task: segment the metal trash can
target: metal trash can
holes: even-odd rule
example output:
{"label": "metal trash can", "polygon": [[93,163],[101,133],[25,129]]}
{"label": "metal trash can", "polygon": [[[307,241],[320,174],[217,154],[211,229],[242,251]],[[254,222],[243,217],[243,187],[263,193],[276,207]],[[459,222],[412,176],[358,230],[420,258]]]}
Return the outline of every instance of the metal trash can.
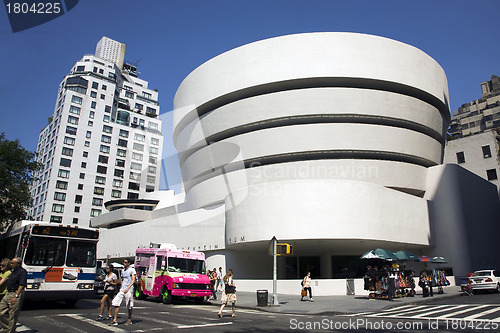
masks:
{"label": "metal trash can", "polygon": [[268,290],[257,290],[257,306],[267,306],[268,304]]}
{"label": "metal trash can", "polygon": [[346,280],[346,295],[355,295],[355,288],[354,279],[348,278]]}

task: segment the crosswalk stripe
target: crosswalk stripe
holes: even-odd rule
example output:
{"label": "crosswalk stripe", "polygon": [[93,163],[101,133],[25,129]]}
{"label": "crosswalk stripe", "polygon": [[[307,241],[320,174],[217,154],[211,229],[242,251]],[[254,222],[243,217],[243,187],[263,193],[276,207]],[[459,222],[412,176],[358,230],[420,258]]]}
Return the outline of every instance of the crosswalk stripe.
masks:
{"label": "crosswalk stripe", "polygon": [[496,312],[500,312],[500,307],[495,307],[491,309],[481,312],[478,313],[473,315],[462,318],[464,320],[469,320],[484,316],[485,316],[492,313]]}
{"label": "crosswalk stripe", "polygon": [[446,319],[465,313],[480,309],[481,308],[487,307],[489,305],[470,306],[469,304],[469,307],[465,309],[460,311],[456,311],[446,315],[440,316],[440,319]]}
{"label": "crosswalk stripe", "polygon": [[[500,312],[500,308],[497,304],[493,305],[486,304],[480,305],[474,304],[462,304],[458,305],[426,305],[411,307],[406,307],[398,311],[398,308],[383,311],[366,315],[367,317],[378,318],[389,318],[412,319],[421,319],[444,320],[452,319],[467,320],[471,320],[485,316],[493,313]],[[486,322],[500,322],[500,317],[492,319],[480,319]],[[463,317],[458,316],[464,314],[477,311],[480,310],[482,311]],[[431,316],[438,313],[451,311],[449,310],[455,310],[455,311],[441,315],[435,316]],[[359,316],[361,314],[355,314]]]}
{"label": "crosswalk stripe", "polygon": [[[110,331],[117,332],[123,332],[124,330],[119,328],[115,326],[110,326],[104,323],[84,317],[80,315],[74,314],[61,314],[58,316],[64,316],[76,319],[90,324]],[[74,329],[75,328],[70,329],[73,331]]]}
{"label": "crosswalk stripe", "polygon": [[231,325],[234,323],[230,322],[225,322],[223,323],[213,323],[209,324],[191,325],[186,325],[178,326],[177,328],[181,329],[186,328],[198,328],[205,327],[216,326]]}

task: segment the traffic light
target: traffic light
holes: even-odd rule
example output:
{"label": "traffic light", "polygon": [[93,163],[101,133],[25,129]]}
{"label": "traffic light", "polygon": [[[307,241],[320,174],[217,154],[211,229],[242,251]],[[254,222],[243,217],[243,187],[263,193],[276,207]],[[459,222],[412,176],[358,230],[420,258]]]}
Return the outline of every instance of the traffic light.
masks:
{"label": "traffic light", "polygon": [[276,246],[276,255],[280,256],[284,256],[293,254],[293,246],[287,243],[277,243]]}

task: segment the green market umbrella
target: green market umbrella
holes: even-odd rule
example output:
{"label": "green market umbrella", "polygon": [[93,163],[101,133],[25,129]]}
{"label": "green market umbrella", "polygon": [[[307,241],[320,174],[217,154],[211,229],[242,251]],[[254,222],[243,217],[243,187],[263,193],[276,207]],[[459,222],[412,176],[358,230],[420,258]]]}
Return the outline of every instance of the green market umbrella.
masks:
{"label": "green market umbrella", "polygon": [[363,259],[372,259],[393,260],[397,260],[398,258],[393,252],[385,249],[383,249],[377,248],[379,249],[374,249],[367,252],[363,254],[360,258]]}
{"label": "green market umbrella", "polygon": [[418,261],[418,256],[408,251],[396,251],[395,254],[399,260],[413,260]]}
{"label": "green market umbrella", "polygon": [[432,260],[434,263],[447,263],[446,259],[442,257],[438,256],[435,257],[433,257]]}

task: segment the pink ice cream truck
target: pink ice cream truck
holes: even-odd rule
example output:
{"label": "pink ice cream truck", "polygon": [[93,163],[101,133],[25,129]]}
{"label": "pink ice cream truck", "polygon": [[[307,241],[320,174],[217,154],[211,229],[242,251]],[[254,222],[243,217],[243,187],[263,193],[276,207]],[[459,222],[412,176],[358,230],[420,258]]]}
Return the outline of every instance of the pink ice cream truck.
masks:
{"label": "pink ice cream truck", "polygon": [[158,297],[166,304],[171,303],[173,297],[193,297],[197,303],[202,303],[205,296],[211,296],[210,282],[209,278],[206,274],[205,265],[205,255],[201,252],[181,250],[170,244],[152,244],[150,248],[138,248],[136,251],[134,267],[137,273],[138,286],[135,289],[135,297],[139,299],[144,299],[148,296]]}

